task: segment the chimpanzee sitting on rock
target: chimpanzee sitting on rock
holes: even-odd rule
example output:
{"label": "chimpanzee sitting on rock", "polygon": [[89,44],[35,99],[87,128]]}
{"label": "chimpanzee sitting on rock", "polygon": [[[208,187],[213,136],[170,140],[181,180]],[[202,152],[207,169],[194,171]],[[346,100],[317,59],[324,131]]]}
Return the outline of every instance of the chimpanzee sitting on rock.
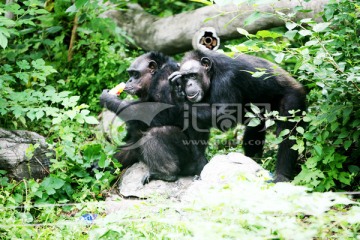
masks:
{"label": "chimpanzee sitting on rock", "polygon": [[[281,116],[290,116],[289,110],[299,110],[298,115],[306,109],[305,99],[306,95],[304,87],[278,66],[264,59],[244,54],[238,55],[233,59],[222,54],[207,50],[201,51],[197,50],[187,53],[183,59],[179,71],[173,73],[169,78],[170,83],[173,89],[173,93],[178,105],[182,106],[184,102],[190,106],[192,119],[196,119],[194,128],[200,131],[205,131],[213,127],[220,128],[217,121],[227,114],[226,127],[232,127],[239,123],[244,121],[244,113],[249,104],[264,106],[269,106],[271,111],[278,111]],[[291,149],[295,142],[287,136],[279,145],[276,168],[275,182],[282,181],[288,181],[293,177],[295,164],[298,157],[298,152]],[[261,156],[265,139],[265,122],[253,127],[247,126],[245,132],[243,140],[243,146],[246,156],[253,157],[257,154]],[[289,121],[277,121],[277,134],[288,128],[293,135],[296,123]],[[259,71],[266,72],[257,78],[252,74]]]}
{"label": "chimpanzee sitting on rock", "polygon": [[[178,64],[172,59],[158,52],[152,52],[139,56],[127,70],[130,76],[127,82],[124,90],[128,93],[139,97],[139,101],[125,101],[120,99],[115,95],[111,94],[105,89],[100,97],[100,105],[115,113],[121,118],[125,118],[127,127],[127,134],[125,138],[126,145],[120,147],[120,151],[113,156],[125,167],[128,167],[139,160],[144,162],[149,168],[149,174],[143,178],[143,184],[155,179],[170,181],[176,181],[179,175],[194,175],[199,174],[206,163],[205,152],[206,145],[199,147],[191,145],[188,140],[193,136],[187,130],[182,131],[184,122],[183,113],[180,108],[174,105],[168,80],[169,75],[180,68]],[[141,115],[144,114],[155,116],[149,125],[140,120],[150,117]],[[207,133],[197,136],[207,140],[210,135]]]}

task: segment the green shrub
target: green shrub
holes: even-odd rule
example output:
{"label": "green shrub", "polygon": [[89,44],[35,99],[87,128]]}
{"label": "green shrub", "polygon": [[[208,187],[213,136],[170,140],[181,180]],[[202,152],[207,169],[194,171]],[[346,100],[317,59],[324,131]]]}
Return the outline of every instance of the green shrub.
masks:
{"label": "green shrub", "polygon": [[[286,29],[263,30],[254,35],[248,33],[243,29],[238,30],[248,38],[243,42],[237,45],[232,44],[228,45],[232,52],[248,52],[252,54],[256,54],[276,62],[292,73],[308,90],[308,111],[303,120],[308,122],[308,127],[304,134],[302,129],[296,129],[298,132],[297,143],[293,148],[303,154],[303,162],[300,173],[295,179],[294,183],[306,185],[318,191],[339,189],[350,190],[360,190],[359,184],[360,170],[358,160],[360,156],[360,151],[358,142],[360,134],[360,107],[359,103],[360,89],[360,81],[359,52],[360,46],[358,37],[360,24],[359,16],[360,12],[359,6],[352,1],[344,0],[339,2],[327,5],[322,15],[324,22],[318,23],[311,19],[305,19],[295,22],[291,20],[294,13],[285,14],[277,13],[286,23]],[[302,7],[295,10],[301,12]]]}
{"label": "green shrub", "polygon": [[[121,80],[114,78],[125,70],[128,59],[125,50],[124,36],[117,35],[117,27],[107,19],[96,18],[97,24],[91,25],[91,21],[95,21],[95,16],[104,9],[97,10],[97,1],[85,2],[77,11],[70,1],[47,1],[45,9],[43,1],[31,0],[7,5],[0,3],[0,14],[9,11],[15,14],[13,21],[0,15],[0,45],[3,49],[0,58],[0,126],[9,129],[25,129],[38,132],[46,136],[50,148],[56,155],[49,156],[52,163],[49,176],[40,183],[34,180],[15,182],[3,177],[4,171],[1,172],[1,191],[5,197],[0,199],[0,205],[19,205],[26,202],[82,201],[86,199],[102,199],[104,191],[109,189],[116,175],[109,171],[109,164],[114,171],[121,166],[110,159],[115,147],[107,144],[101,136],[95,137],[97,131],[91,126],[98,123],[96,118],[90,110],[95,109],[99,110],[97,99],[102,90]],[[79,17],[78,37],[73,52],[73,59],[69,62],[66,54],[68,50],[72,23],[75,16]],[[85,43],[85,38],[91,38],[90,44]],[[108,35],[101,35],[101,31],[109,31]],[[90,17],[81,15],[86,11]],[[99,166],[92,170],[94,164]],[[83,59],[83,55],[90,56]],[[97,59],[99,53],[102,57]],[[90,102],[85,104],[80,102]]]}

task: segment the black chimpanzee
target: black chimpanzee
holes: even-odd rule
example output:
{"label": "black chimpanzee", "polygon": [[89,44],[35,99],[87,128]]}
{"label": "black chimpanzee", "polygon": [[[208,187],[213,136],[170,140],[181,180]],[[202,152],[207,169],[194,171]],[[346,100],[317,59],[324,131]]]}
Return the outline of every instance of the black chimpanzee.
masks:
{"label": "black chimpanzee", "polygon": [[[244,120],[244,112],[250,103],[256,105],[268,107],[279,112],[280,116],[289,116],[289,110],[298,110],[302,111],[306,109],[305,99],[306,95],[304,87],[278,66],[264,59],[244,54],[238,55],[233,59],[222,54],[207,50],[203,51],[196,50],[186,54],[181,64],[180,70],[172,74],[169,78],[170,83],[173,87],[175,96],[178,102],[186,101],[193,109],[192,113],[196,119],[196,129],[208,129],[212,127],[218,127],[217,120],[221,118],[221,114],[228,114],[227,126],[231,127]],[[290,180],[293,176],[294,168],[298,155],[297,151],[291,149],[295,141],[287,138],[280,143],[277,157],[275,182]],[[261,156],[265,139],[265,125],[262,121],[259,126],[253,127],[247,126],[244,134],[243,145],[246,156],[253,157],[257,154]],[[295,126],[295,122],[285,121],[277,121],[277,135],[284,129],[292,130]],[[260,77],[253,77],[254,72],[264,72]],[[233,104],[241,107],[234,112]],[[235,120],[233,124],[229,124],[229,120]],[[237,118],[238,113],[243,116]]]}
{"label": "black chimpanzee", "polygon": [[[153,179],[159,179],[167,181],[175,181],[179,175],[192,175],[199,174],[202,169],[207,162],[204,154],[206,145],[199,148],[192,145],[188,140],[191,135],[186,130],[182,132],[184,120],[182,111],[173,102],[168,79],[170,74],[179,69],[178,64],[172,59],[158,52],[150,52],[139,57],[134,61],[128,69],[130,77],[125,86],[125,92],[139,97],[139,101],[126,101],[118,99],[115,95],[110,94],[105,89],[100,97],[100,104],[116,114],[121,118],[127,119],[126,123],[127,127],[127,134],[125,138],[126,145],[120,147],[121,150],[113,156],[125,167],[128,167],[139,160],[144,162],[149,168],[149,175],[145,176],[143,180],[144,184]],[[154,115],[149,126],[141,120],[150,116],[142,116],[143,114]],[[208,140],[208,134],[202,134],[201,138]],[[135,144],[140,147],[134,149]],[[160,106],[156,103],[164,103]],[[144,103],[150,103],[145,106]],[[166,104],[172,104],[167,107]]]}

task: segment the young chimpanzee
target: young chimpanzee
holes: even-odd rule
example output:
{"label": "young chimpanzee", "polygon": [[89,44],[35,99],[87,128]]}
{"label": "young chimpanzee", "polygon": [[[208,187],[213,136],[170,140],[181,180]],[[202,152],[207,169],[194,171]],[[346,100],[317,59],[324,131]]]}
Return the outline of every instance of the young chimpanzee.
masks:
{"label": "young chimpanzee", "polygon": [[[186,54],[181,64],[180,70],[172,74],[169,78],[170,83],[173,87],[175,96],[178,102],[186,102],[191,105],[193,118],[196,118],[196,129],[208,129],[212,127],[222,128],[218,124],[220,120],[228,127],[232,127],[238,123],[244,121],[244,114],[250,103],[267,108],[267,110],[277,110],[281,116],[290,116],[289,110],[300,110],[300,115],[306,108],[305,100],[306,94],[303,86],[294,79],[286,72],[276,65],[264,59],[244,54],[238,55],[233,59],[225,55],[211,51],[200,51],[196,50]],[[279,145],[276,167],[276,175],[274,181],[288,181],[293,177],[295,164],[298,156],[297,151],[291,149],[295,141],[286,137]],[[243,145],[246,156],[253,157],[257,154],[261,156],[265,139],[265,125],[262,121],[258,126],[253,127],[247,126],[244,134]],[[295,126],[295,122],[285,121],[277,121],[277,135],[285,128],[291,131]],[[263,72],[254,78],[254,72]]]}
{"label": "young chimpanzee", "polygon": [[[119,99],[114,95],[109,94],[105,89],[100,97],[100,104],[115,113],[126,121],[127,127],[127,134],[125,138],[126,145],[120,147],[121,151],[114,156],[124,167],[128,167],[139,160],[144,162],[149,168],[149,174],[142,179],[144,184],[154,179],[159,179],[167,181],[175,181],[179,175],[192,175],[199,174],[202,169],[207,162],[204,156],[204,150],[198,151],[198,148],[189,143],[189,135],[186,131],[182,131],[184,122],[183,114],[181,110],[173,104],[168,78],[170,74],[179,69],[178,64],[172,59],[160,53],[154,52],[150,52],[139,57],[134,61],[128,69],[130,77],[127,82],[124,90],[128,93],[139,97],[139,101],[125,101]],[[205,134],[201,136],[207,140],[209,134]],[[147,125],[145,118],[149,118],[149,114],[151,118]]]}

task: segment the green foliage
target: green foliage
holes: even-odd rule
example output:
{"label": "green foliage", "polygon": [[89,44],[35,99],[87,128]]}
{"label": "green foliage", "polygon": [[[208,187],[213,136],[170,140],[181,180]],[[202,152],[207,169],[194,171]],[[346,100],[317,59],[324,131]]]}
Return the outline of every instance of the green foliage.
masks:
{"label": "green foliage", "polygon": [[196,2],[198,1],[187,0],[183,1],[175,0],[165,0],[161,1],[151,0],[131,0],[132,2],[137,3],[144,8],[144,10],[150,13],[161,17],[165,17],[170,16],[175,14],[192,10],[203,6],[202,4],[198,3]]}
{"label": "green foliage", "polygon": [[[100,107],[98,103],[98,98],[102,89],[110,88],[121,82],[126,81],[128,76],[125,71],[132,59],[129,55],[138,54],[137,52],[132,53],[128,48],[127,42],[132,42],[132,40],[126,37],[124,33],[112,20],[105,18],[100,18],[99,15],[109,9],[103,5],[99,5],[97,1],[84,1],[81,8],[76,8],[76,3],[66,10],[73,21],[78,23],[74,23],[73,28],[78,24],[76,35],[76,41],[73,47],[73,53],[71,61],[66,63],[66,68],[62,68],[61,78],[65,80],[64,90],[72,91],[75,94],[81,96],[80,101],[89,105],[91,110],[100,111]],[[60,23],[54,22],[49,22],[48,28]],[[66,38],[65,32],[63,37]]]}
{"label": "green foliage", "polygon": [[[31,0],[7,5],[0,3],[0,13],[11,11],[15,17],[12,21],[0,15],[0,41],[3,48],[0,58],[0,123],[2,127],[13,129],[26,128],[46,135],[49,147],[54,153],[49,155],[52,163],[49,176],[42,181],[26,180],[15,182],[1,176],[1,206],[18,206],[25,203],[35,202],[40,203],[76,201],[83,201],[87,199],[102,199],[105,191],[109,189],[115,177],[109,170],[116,171],[121,165],[112,161],[111,157],[115,147],[108,145],[100,135],[96,137],[97,131],[91,126],[99,123],[90,110],[99,109],[97,98],[103,88],[111,87],[111,81],[118,82],[112,79],[125,71],[128,60],[125,50],[126,44],[115,24],[106,19],[95,18],[104,9],[98,7],[97,1],[76,1],[74,6],[70,1],[46,1],[45,8],[42,1]],[[73,60],[69,62],[66,54],[68,51],[73,19],[78,18],[77,40],[73,48]],[[32,212],[29,216],[38,217],[38,212]],[[92,106],[80,102],[89,101]],[[85,38],[92,38],[87,44]],[[97,59],[98,53],[103,57]],[[95,170],[92,166],[98,166]]]}
{"label": "green foliage", "polygon": [[[286,184],[271,184],[264,182],[264,178],[241,174],[230,176],[217,176],[221,183],[207,186],[203,185],[196,191],[187,196],[190,201],[181,202],[161,196],[150,197],[145,201],[134,201],[130,204],[124,199],[106,204],[102,202],[89,202],[78,204],[59,205],[45,204],[25,205],[23,209],[0,209],[0,219],[7,219],[6,224],[0,225],[0,239],[13,239],[17,238],[26,239],[119,239],[263,239],[356,239],[360,228],[359,220],[360,214],[360,208],[358,203],[336,193],[308,193],[307,188]],[[78,218],[87,213],[99,214],[92,224],[87,224]],[[121,206],[121,211],[115,211],[110,214],[105,215],[104,207]],[[59,187],[63,182],[53,179],[52,186]],[[32,217],[33,210],[42,212],[37,219]]]}
{"label": "green foliage", "polygon": [[[308,123],[308,129],[296,126],[297,137],[293,137],[297,143],[293,148],[303,154],[305,164],[301,165],[302,171],[295,179],[295,183],[308,186],[318,191],[322,191],[334,189],[348,189],[359,190],[360,170],[358,160],[360,156],[360,151],[358,142],[360,134],[359,124],[360,120],[360,107],[358,103],[360,91],[359,56],[360,45],[358,36],[360,7],[352,1],[343,0],[338,3],[327,5],[322,15],[324,22],[317,23],[311,19],[303,19],[297,22],[291,20],[296,12],[287,14],[275,13],[286,22],[286,29],[279,29],[260,31],[255,34],[249,34],[245,29],[237,29],[247,38],[242,43],[228,46],[232,53],[241,52],[248,52],[262,56],[283,65],[284,68],[293,73],[296,78],[306,86],[309,92],[308,97],[309,111],[302,119]],[[298,12],[306,11],[299,7],[294,10]],[[251,16],[251,21],[255,21],[257,17]],[[260,71],[253,74],[261,74]]]}
{"label": "green foliage", "polygon": [[[6,172],[0,169],[0,218],[3,223],[0,227],[0,239],[32,238],[87,239],[86,233],[101,238],[153,238],[166,239],[170,236],[188,238],[196,236],[208,238],[209,229],[215,230],[218,238],[234,238],[247,235],[251,239],[263,234],[264,238],[286,238],[288,233],[282,229],[293,229],[301,238],[311,225],[309,236],[321,238],[353,238],[359,230],[359,224],[352,219],[360,213],[358,207],[344,208],[335,204],[333,198],[309,198],[305,190],[281,189],[274,190],[267,185],[260,185],[261,191],[253,192],[259,185],[250,180],[251,186],[236,181],[200,199],[206,199],[184,207],[179,215],[178,207],[170,207],[169,201],[159,205],[158,199],[149,210],[128,213],[126,221],[119,221],[124,215],[114,220],[106,220],[109,225],[87,225],[75,220],[85,213],[105,214],[103,207],[96,204],[75,204],[71,203],[103,200],[119,172],[120,165],[111,158],[115,147],[107,143],[92,125],[97,124],[96,114],[99,110],[98,97],[102,89],[109,88],[126,79],[125,70],[133,57],[141,54],[141,50],[129,50],[127,43],[132,41],[111,21],[98,16],[109,8],[97,1],[81,0],[72,1],[28,0],[7,5],[0,3],[0,114],[0,127],[12,129],[23,128],[45,134],[51,151],[48,155],[52,163],[49,176],[41,181],[32,179],[16,182],[5,177]],[[359,190],[359,163],[360,151],[358,142],[360,134],[359,76],[359,6],[350,0],[342,0],[327,6],[322,16],[326,22],[317,23],[308,18],[294,23],[291,19],[292,15],[277,14],[285,20],[287,27],[260,31],[252,35],[242,29],[237,29],[245,36],[237,42],[228,46],[232,53],[251,52],[276,62],[296,76],[308,88],[309,111],[301,119],[309,124],[307,129],[298,126],[292,130],[297,132],[295,150],[301,152],[304,159],[301,172],[294,181],[320,191],[342,189]],[[227,151],[241,151],[241,132],[243,126],[223,133],[214,130],[208,151],[208,156]],[[137,1],[149,12],[163,17],[200,7],[196,2],[211,3],[203,0],[190,2],[168,0],[164,1]],[[319,201],[325,210],[317,215],[304,211],[304,200],[289,205],[288,211],[274,211],[272,203],[284,206],[289,199],[308,199],[311,203]],[[277,138],[273,135],[267,136],[267,155],[262,160],[267,168],[272,170],[276,144],[290,132],[283,132]],[[266,115],[268,128],[274,124],[274,119],[285,120],[273,112]],[[252,106],[251,124],[257,124],[260,113],[256,107]],[[247,24],[253,23],[264,14],[255,11],[247,20]],[[251,212],[259,206],[272,206],[271,211]],[[3,16],[6,11],[14,12],[15,18],[11,20]],[[113,0],[121,8],[129,1]],[[265,73],[259,68],[253,76],[260,76]],[[31,154],[37,145],[31,145],[27,153]],[[288,193],[280,196],[280,200],[271,194]],[[155,206],[161,215],[153,214]],[[54,203],[66,205],[48,205]]]}

